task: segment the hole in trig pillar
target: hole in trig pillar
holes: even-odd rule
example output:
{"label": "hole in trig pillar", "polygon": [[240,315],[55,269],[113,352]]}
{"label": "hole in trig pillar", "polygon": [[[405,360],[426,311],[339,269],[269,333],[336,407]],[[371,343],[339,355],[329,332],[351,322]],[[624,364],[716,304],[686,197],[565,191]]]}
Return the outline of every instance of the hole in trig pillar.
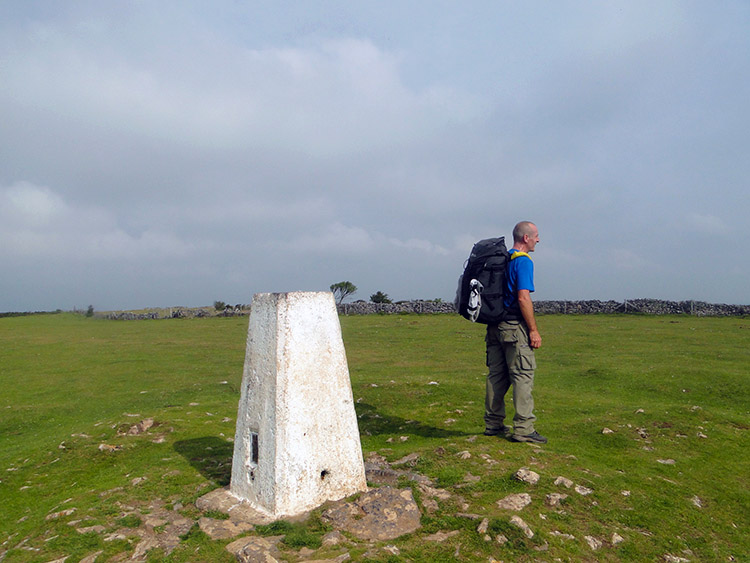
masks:
{"label": "hole in trig pillar", "polygon": [[250,432],[251,444],[251,462],[257,466],[259,459],[259,447],[258,432]]}
{"label": "hole in trig pillar", "polygon": [[249,455],[249,459],[246,461],[249,479],[253,482],[255,479],[255,472],[258,468],[259,454],[259,440],[257,432],[250,432],[249,441],[250,450]]}

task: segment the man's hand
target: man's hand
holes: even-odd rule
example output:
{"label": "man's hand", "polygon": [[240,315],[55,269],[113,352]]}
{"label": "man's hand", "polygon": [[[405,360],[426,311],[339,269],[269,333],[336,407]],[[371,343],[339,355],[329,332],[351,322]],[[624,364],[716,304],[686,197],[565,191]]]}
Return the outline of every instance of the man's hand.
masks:
{"label": "man's hand", "polygon": [[541,336],[537,329],[529,332],[529,343],[531,348],[538,349],[541,345]]}

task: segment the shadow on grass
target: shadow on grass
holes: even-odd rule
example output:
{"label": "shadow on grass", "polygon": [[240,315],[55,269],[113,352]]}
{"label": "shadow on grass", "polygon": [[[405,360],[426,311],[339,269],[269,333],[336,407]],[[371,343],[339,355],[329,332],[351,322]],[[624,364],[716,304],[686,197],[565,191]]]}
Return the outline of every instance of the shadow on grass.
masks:
{"label": "shadow on grass", "polygon": [[378,435],[399,434],[411,434],[429,438],[444,438],[470,435],[469,433],[426,425],[418,421],[410,420],[399,417],[379,414],[374,406],[366,403],[356,403],[356,409],[360,433],[374,436]]}
{"label": "shadow on grass", "polygon": [[[234,444],[222,438],[211,436],[191,439],[179,441],[174,444],[174,450],[183,457],[206,478],[219,486],[227,486],[230,482]],[[428,438],[445,438],[471,435],[464,432],[439,428],[399,417],[378,414],[374,406],[364,403],[358,403],[356,407],[360,433],[372,435],[385,435],[410,434]]]}
{"label": "shadow on grass", "polygon": [[233,451],[233,444],[219,437],[209,436],[205,437],[179,441],[174,444],[175,451],[181,455],[206,478],[220,486],[225,486],[230,483]]}

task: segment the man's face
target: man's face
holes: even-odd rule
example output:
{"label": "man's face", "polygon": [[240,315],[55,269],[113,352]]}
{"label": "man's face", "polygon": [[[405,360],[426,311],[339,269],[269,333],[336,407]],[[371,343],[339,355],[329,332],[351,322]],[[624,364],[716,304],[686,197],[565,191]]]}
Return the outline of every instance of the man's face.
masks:
{"label": "man's face", "polygon": [[525,235],[526,239],[526,243],[528,248],[528,252],[534,252],[536,244],[539,242],[539,236],[537,227],[533,226],[529,235]]}

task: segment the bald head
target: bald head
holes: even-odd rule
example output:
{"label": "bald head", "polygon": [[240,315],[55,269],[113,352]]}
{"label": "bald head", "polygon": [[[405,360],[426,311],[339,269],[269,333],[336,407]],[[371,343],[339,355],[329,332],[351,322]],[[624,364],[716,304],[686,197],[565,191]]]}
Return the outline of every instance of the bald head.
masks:
{"label": "bald head", "polygon": [[513,238],[514,242],[524,242],[524,235],[528,235],[531,236],[536,230],[536,226],[532,222],[528,221],[522,221],[515,226],[513,230]]}
{"label": "bald head", "polygon": [[514,248],[526,252],[533,252],[537,243],[539,242],[538,230],[535,224],[529,221],[521,221],[514,227],[513,232]]}

